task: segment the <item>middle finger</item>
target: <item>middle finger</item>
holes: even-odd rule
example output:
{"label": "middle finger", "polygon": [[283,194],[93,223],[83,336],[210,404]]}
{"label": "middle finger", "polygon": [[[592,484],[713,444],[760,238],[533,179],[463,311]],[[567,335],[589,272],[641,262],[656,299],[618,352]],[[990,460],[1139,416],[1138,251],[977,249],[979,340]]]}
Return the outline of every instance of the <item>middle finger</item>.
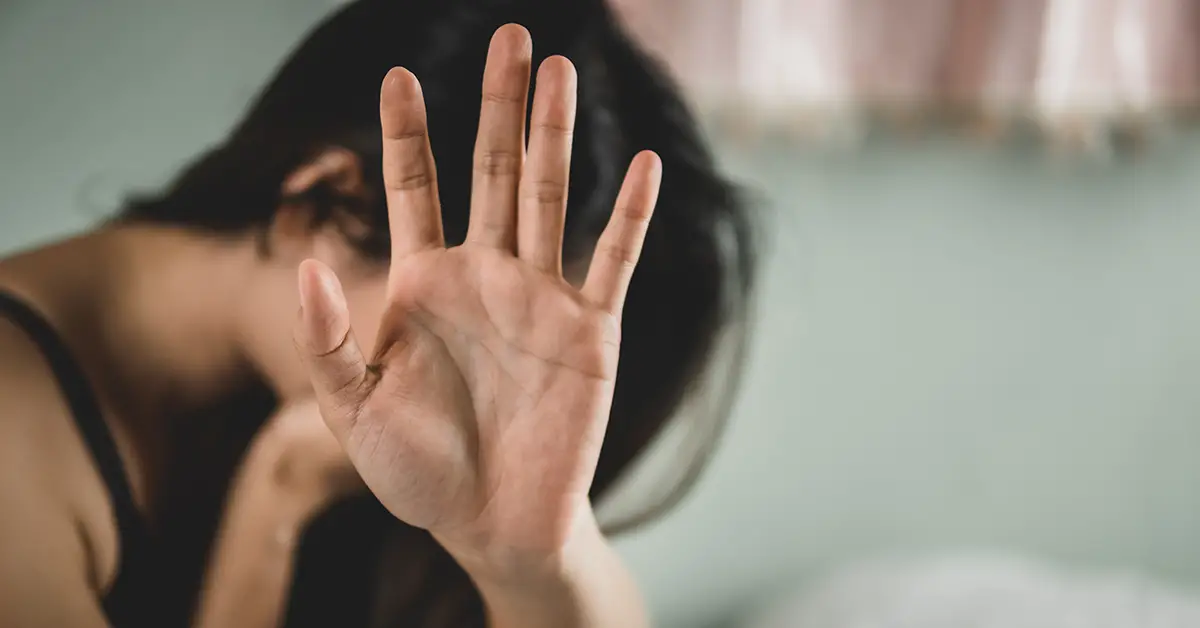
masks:
{"label": "middle finger", "polygon": [[492,39],[485,69],[479,129],[475,149],[468,241],[515,252],[517,189],[525,159],[525,122],[532,49],[529,33],[520,25],[510,24],[498,29]]}

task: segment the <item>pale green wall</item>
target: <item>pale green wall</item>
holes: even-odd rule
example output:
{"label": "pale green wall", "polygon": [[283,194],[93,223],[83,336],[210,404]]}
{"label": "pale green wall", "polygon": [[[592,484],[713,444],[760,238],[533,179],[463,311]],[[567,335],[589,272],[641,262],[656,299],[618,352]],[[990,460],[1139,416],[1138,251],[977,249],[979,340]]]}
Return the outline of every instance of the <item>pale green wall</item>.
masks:
{"label": "pale green wall", "polygon": [[874,146],[861,155],[829,156],[780,149],[727,153],[730,163],[774,199],[775,236],[764,279],[760,327],[743,397],[726,442],[698,491],[672,519],[623,544],[660,612],[674,626],[702,625],[701,618],[727,615],[749,600],[839,561],[881,552],[982,546],[1029,551],[1085,567],[1137,568],[1185,584],[1200,585],[1200,183],[1192,170],[1200,167],[1199,137],[1132,165],[1059,167],[1029,154],[994,154],[949,142]]}
{"label": "pale green wall", "polygon": [[[985,545],[1028,549],[1084,565],[1134,566],[1189,583],[1200,582],[1200,187],[1200,141],[1190,141],[1126,166],[1056,167],[1022,152],[996,154],[934,140],[908,148],[886,143],[857,154],[836,156],[776,147],[747,151],[724,144],[725,160],[771,200],[774,237],[767,260],[761,318],[746,389],[727,440],[698,491],[673,518],[621,543],[665,626],[694,626],[735,613],[751,601],[837,560],[884,550]],[[199,148],[219,137],[272,66],[328,3],[315,0],[237,2],[8,0],[0,9],[0,251],[81,229],[113,207],[124,192],[159,181]]]}
{"label": "pale green wall", "polygon": [[0,188],[3,192],[0,249],[24,244],[28,240],[83,227],[103,216],[131,191],[161,182],[202,147],[220,139],[274,67],[301,36],[334,2],[327,0],[0,0]]}

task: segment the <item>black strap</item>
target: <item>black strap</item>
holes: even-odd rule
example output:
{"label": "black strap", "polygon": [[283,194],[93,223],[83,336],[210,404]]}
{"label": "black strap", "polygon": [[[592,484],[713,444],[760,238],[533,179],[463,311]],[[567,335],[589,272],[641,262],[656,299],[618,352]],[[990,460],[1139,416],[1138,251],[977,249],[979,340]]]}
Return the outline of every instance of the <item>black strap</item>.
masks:
{"label": "black strap", "polygon": [[121,541],[121,572],[126,571],[131,545],[141,544],[146,535],[145,522],[135,504],[128,478],[113,437],[103,417],[99,403],[83,372],[58,334],[44,318],[25,303],[0,291],[0,318],[6,318],[21,328],[38,347],[51,368],[82,437],[109,492]]}

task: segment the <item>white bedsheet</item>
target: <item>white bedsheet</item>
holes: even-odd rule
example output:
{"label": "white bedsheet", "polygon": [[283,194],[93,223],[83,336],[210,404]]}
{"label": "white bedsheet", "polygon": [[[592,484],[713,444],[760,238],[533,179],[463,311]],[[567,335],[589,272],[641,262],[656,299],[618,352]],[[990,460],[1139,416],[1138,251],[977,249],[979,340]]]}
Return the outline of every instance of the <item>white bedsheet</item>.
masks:
{"label": "white bedsheet", "polygon": [[745,625],[745,628],[1200,628],[1200,593],[1169,586],[1131,573],[1091,573],[1073,572],[1023,558],[988,555],[959,555],[936,559],[884,561],[848,568],[807,588]]}

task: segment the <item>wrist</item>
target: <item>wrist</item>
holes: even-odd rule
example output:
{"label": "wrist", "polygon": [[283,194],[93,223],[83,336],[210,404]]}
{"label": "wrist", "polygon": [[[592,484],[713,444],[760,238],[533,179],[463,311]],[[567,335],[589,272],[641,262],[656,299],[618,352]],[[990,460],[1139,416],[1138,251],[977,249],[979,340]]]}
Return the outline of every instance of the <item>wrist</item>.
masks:
{"label": "wrist", "polygon": [[465,543],[459,543],[438,535],[433,535],[455,559],[481,590],[509,593],[536,592],[559,588],[574,582],[596,565],[611,551],[591,508],[587,507],[580,512],[562,543],[550,548],[527,550],[506,547],[482,550]]}
{"label": "wrist", "polygon": [[632,578],[600,530],[589,510],[585,519],[556,553],[526,562],[521,569],[497,569],[494,564],[474,565],[459,559],[476,586],[484,602],[490,626],[494,628],[528,628],[578,626],[618,626],[635,628],[649,625],[642,601]]}

